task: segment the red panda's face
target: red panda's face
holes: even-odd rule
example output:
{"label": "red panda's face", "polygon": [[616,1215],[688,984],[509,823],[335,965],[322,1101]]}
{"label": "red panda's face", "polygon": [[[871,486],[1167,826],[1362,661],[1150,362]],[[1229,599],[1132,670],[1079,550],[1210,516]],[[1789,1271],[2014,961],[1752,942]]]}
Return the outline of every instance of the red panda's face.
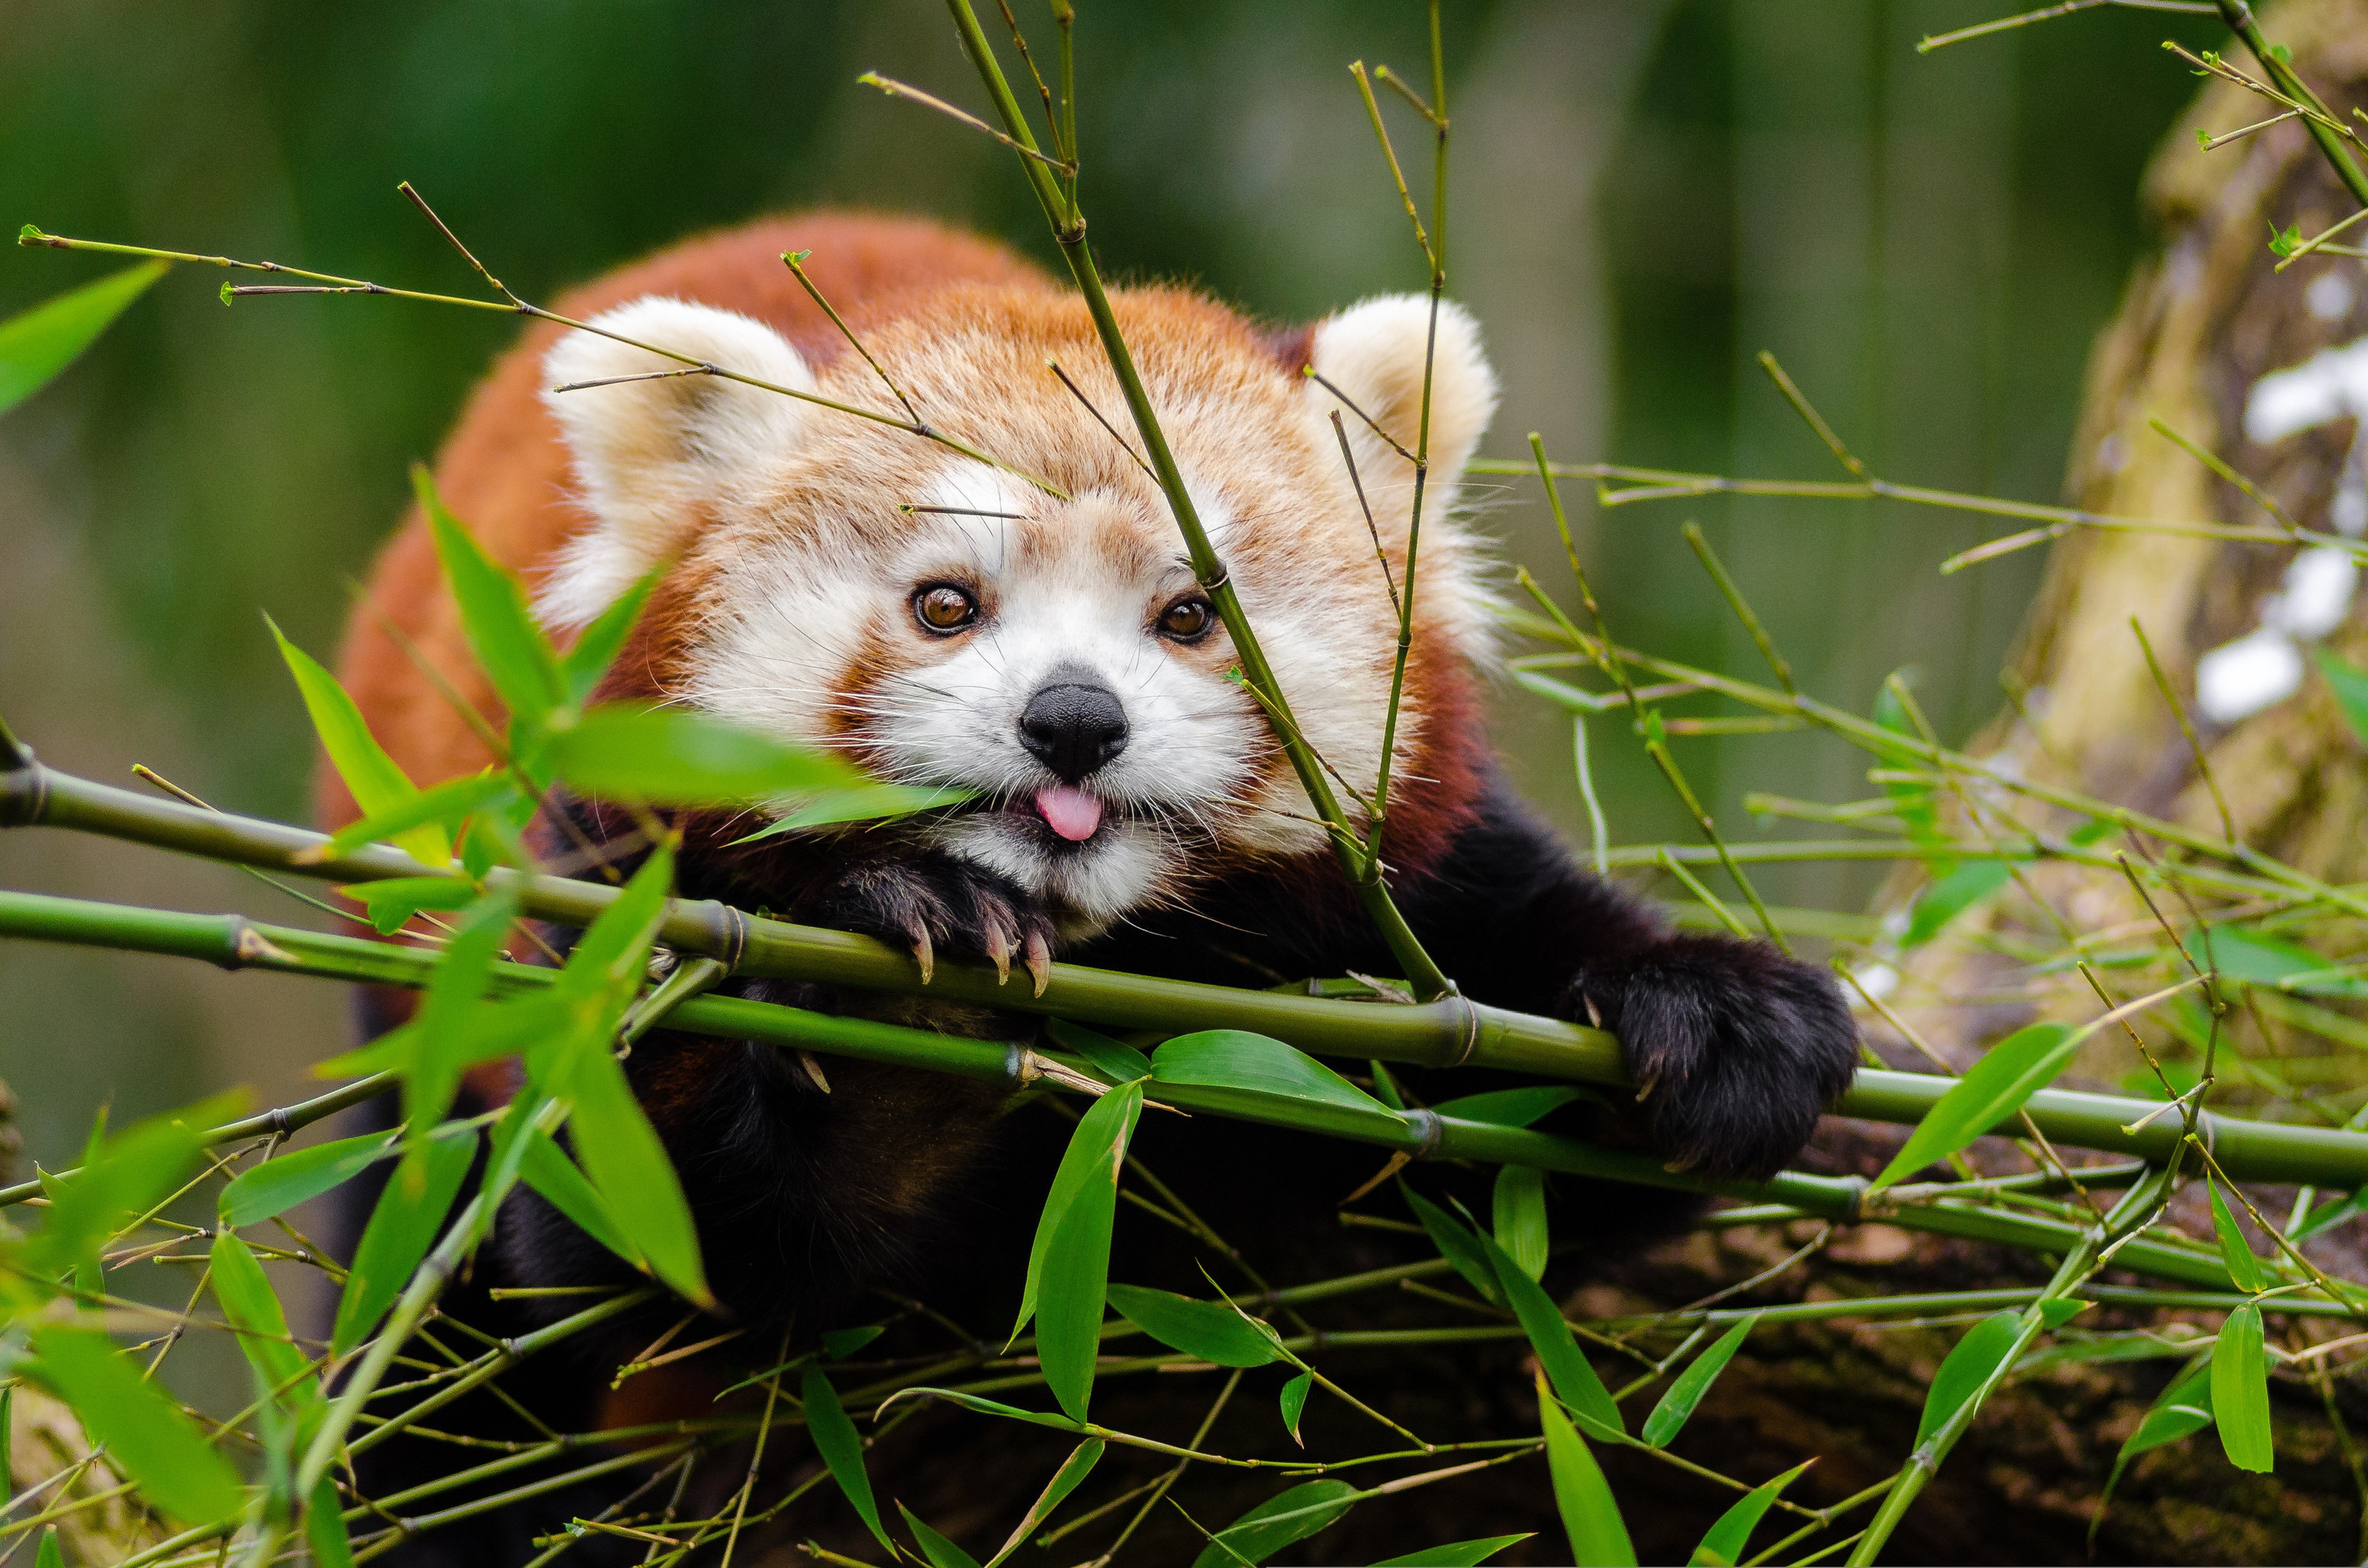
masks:
{"label": "red panda's face", "polygon": [[[1098,929],[1231,863],[1321,850],[1323,841],[1258,704],[1237,680],[1232,642],[1191,571],[1164,494],[1044,364],[1053,357],[1103,414],[1133,436],[1081,307],[1049,290],[955,290],[864,334],[933,426],[1008,465],[993,468],[903,431],[730,381],[687,376],[546,394],[566,427],[593,523],[541,584],[541,608],[554,624],[580,623],[655,563],[674,557],[681,654],[664,674],[664,693],[771,733],[840,747],[885,778],[970,790],[973,804],[899,827],[1044,896],[1076,931]],[[1281,364],[1228,312],[1185,295],[1121,294],[1121,315],[1201,517],[1306,733],[1333,769],[1360,786],[1377,770],[1396,636],[1391,581],[1403,578],[1412,468],[1350,413],[1345,418],[1372,527],[1328,419],[1337,397]],[[1473,543],[1446,514],[1495,392],[1467,317],[1442,316],[1415,669],[1399,735],[1399,764],[1419,752],[1426,662],[1463,657],[1486,634]],[[889,413],[896,406],[866,364],[848,354],[815,373],[780,337],[744,317],[656,299],[624,307],[597,324],[783,385]],[[1316,329],[1315,366],[1404,445],[1413,445],[1427,305],[1372,301]],[[659,369],[647,353],[578,333],[552,350],[553,386]]]}

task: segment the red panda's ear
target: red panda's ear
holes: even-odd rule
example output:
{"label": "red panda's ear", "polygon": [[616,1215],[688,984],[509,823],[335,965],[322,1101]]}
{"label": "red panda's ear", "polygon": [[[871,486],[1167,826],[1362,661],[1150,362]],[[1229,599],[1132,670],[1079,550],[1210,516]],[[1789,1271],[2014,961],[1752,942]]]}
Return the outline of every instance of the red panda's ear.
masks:
{"label": "red panda's ear", "polygon": [[[1400,294],[1367,299],[1316,324],[1308,348],[1308,360],[1319,380],[1310,377],[1306,395],[1326,417],[1344,395],[1408,451],[1417,447],[1427,347],[1430,336],[1431,307],[1428,295]],[[1452,485],[1475,450],[1496,409],[1499,384],[1484,351],[1476,322],[1462,306],[1442,301],[1438,309],[1431,393],[1429,459],[1434,480]],[[1357,442],[1360,471],[1370,474],[1392,472],[1384,449],[1353,413],[1343,409],[1348,431]]]}
{"label": "red panda's ear", "polygon": [[618,340],[632,339],[798,392],[814,390],[813,371],[794,348],[768,326],[734,312],[653,296],[607,312],[559,341],[546,357],[543,401],[555,415],[570,449],[580,500],[594,515],[594,523],[563,550],[538,595],[538,609],[555,628],[584,624],[681,545],[712,500],[757,477],[803,441],[812,405],[780,393],[709,374],[651,376],[687,369],[683,363]]}

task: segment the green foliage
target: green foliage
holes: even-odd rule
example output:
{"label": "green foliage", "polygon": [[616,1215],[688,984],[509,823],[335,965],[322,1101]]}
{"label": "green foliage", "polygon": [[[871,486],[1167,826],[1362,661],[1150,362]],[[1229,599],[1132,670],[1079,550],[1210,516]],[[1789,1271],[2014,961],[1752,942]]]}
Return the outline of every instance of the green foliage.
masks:
{"label": "green foliage", "polygon": [[1734,1568],[1745,1556],[1752,1532],[1785,1489],[1815,1461],[1805,1461],[1754,1488],[1726,1510],[1704,1536],[1689,1559],[1690,1568]]}
{"label": "green foliage", "polygon": [[1347,1514],[1360,1494],[1347,1482],[1328,1478],[1300,1483],[1253,1507],[1214,1536],[1193,1561],[1193,1568],[1254,1568],[1285,1547],[1317,1534]]}
{"label": "green foliage", "polygon": [[1670,1385],[1647,1418],[1641,1431],[1642,1441],[1651,1448],[1665,1448],[1679,1433],[1757,1324],[1757,1315],[1736,1323],[1686,1369]]}
{"label": "green foliage", "polygon": [[2069,1064],[2079,1040],[2070,1027],[2044,1022],[2021,1028],[1995,1046],[1932,1107],[1877,1178],[1876,1186],[1886,1186],[1962,1149],[2013,1113]]}
{"label": "green foliage", "polygon": [[1499,1246],[1532,1281],[1542,1278],[1551,1247],[1543,1172],[1533,1167],[1508,1165],[1500,1168],[1493,1188],[1492,1219],[1495,1235]]}
{"label": "green foliage", "polygon": [[1487,1253],[1473,1232],[1417,1192],[1410,1185],[1401,1182],[1398,1189],[1439,1252],[1473,1288],[1493,1304],[1503,1306],[1507,1301]]}
{"label": "green foliage", "polygon": [[[1108,1266],[1121,1168],[1141,1108],[1142,1085],[1132,1084],[1108,1092],[1080,1119],[1067,1154],[1081,1157],[1064,1202],[1048,1204],[1040,1223],[1030,1272],[1030,1294],[1036,1307],[1038,1352],[1047,1384],[1064,1411],[1080,1421],[1086,1420],[1105,1307]],[[1066,1155],[1053,1185],[1057,1200],[1073,1166]]]}
{"label": "green foliage", "polygon": [[1584,1099],[1599,1101],[1600,1097],[1582,1086],[1568,1085],[1539,1085],[1509,1089],[1493,1090],[1443,1101],[1431,1108],[1437,1115],[1511,1127],[1529,1127],[1564,1105]]}
{"label": "green foliage", "polygon": [[1285,1382],[1279,1393],[1279,1408],[1284,1427],[1295,1442],[1304,1446],[1299,1431],[1302,1417],[1314,1383],[1313,1370],[1303,1370]]}
{"label": "green foliage", "polygon": [[1242,1029],[1217,1029],[1179,1036],[1163,1043],[1151,1053],[1155,1083],[1193,1085],[1221,1091],[1216,1104],[1238,1107],[1247,1114],[1273,1105],[1325,1107],[1339,1114],[1341,1125],[1394,1131],[1401,1125],[1398,1115],[1317,1060],[1282,1042]]}
{"label": "green foliage", "polygon": [[930,1568],[980,1568],[976,1559],[928,1525],[900,1501],[897,1506]]}
{"label": "green foliage", "polygon": [[1449,1543],[1383,1560],[1372,1568],[1475,1568],[1498,1551],[1531,1537],[1528,1532]]}
{"label": "green foliage", "polygon": [[[421,792],[371,734],[358,708],[326,668],[291,643],[267,615],[266,621],[296,683],[315,732],[335,770],[365,816],[396,812],[414,802]],[[425,865],[440,868],[450,859],[450,840],[439,825],[430,822],[393,833],[394,841]]]}
{"label": "green foliage", "polygon": [[1984,1318],[1963,1335],[1943,1360],[1928,1389],[1914,1445],[1920,1449],[1979,1395],[2013,1349],[2021,1329],[2021,1313],[2007,1310]]}
{"label": "green foliage", "polygon": [[2205,1179],[2215,1233],[2232,1279],[2239,1290],[2248,1292],[2258,1292],[2265,1287],[2260,1261],[2244,1236],[2228,1207],[2218,1184],[2207,1176]]}
{"label": "green foliage", "polygon": [[1541,1379],[1539,1389],[1540,1411],[1554,1500],[1568,1540],[1574,1564],[1618,1568],[1634,1568],[1637,1559],[1618,1505],[1591,1451]]}
{"label": "green foliage", "polygon": [[2267,1473],[2274,1468],[2263,1327],[2260,1307],[2249,1303],[2229,1312],[2216,1338],[2210,1373],[2212,1405],[2225,1451],[2230,1462],[2241,1470]]}
{"label": "green foliage", "polygon": [[114,273],[0,322],[0,415],[25,400],[76,359],[119,316],[168,269],[165,261],[148,261]]}
{"label": "green foliage", "polygon": [[48,1324],[33,1329],[30,1341],[38,1358],[27,1369],[76,1411],[94,1442],[106,1443],[109,1455],[156,1507],[188,1525],[204,1525],[233,1517],[244,1508],[244,1494],[234,1470],[207,1441],[188,1416],[125,1358],[104,1334],[63,1324]]}
{"label": "green foliage", "polygon": [[1475,1233],[1475,1239],[1487,1256],[1503,1294],[1528,1337],[1539,1363],[1558,1398],[1588,1430],[1608,1440],[1624,1440],[1626,1427],[1619,1408],[1577,1344],[1573,1332],[1551,1297],[1486,1233]]}
{"label": "green foliage", "polygon": [[1228,1304],[1205,1301],[1147,1288],[1113,1283],[1107,1287],[1109,1304],[1137,1327],[1171,1348],[1220,1366],[1247,1368],[1266,1365],[1282,1357],[1270,1334]]}
{"label": "green foliage", "polygon": [[837,1487],[894,1561],[898,1551],[883,1528],[863,1459],[861,1441],[825,1371],[810,1361],[802,1374],[801,1395],[809,1433]]}
{"label": "green foliage", "polygon": [[331,1340],[334,1355],[347,1356],[367,1337],[395,1301],[437,1236],[475,1155],[478,1142],[472,1131],[411,1143],[382,1189],[357,1248],[337,1308]]}
{"label": "green foliage", "polygon": [[1089,1438],[1078,1445],[1062,1464],[985,1568],[997,1568],[1024,1544],[1030,1533],[1042,1525],[1092,1471],[1105,1450],[1106,1444],[1100,1438]]}

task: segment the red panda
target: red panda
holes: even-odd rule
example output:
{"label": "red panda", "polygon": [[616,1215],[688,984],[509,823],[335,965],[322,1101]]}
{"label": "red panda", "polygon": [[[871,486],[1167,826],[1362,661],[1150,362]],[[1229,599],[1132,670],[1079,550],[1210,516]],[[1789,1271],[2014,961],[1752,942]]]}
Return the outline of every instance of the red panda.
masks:
{"label": "red panda", "polygon": [[[892,390],[803,291],[780,256],[808,249],[808,273],[927,424],[1007,465],[996,468],[893,426],[709,375],[638,379],[676,365],[608,336],[536,325],[477,392],[436,467],[442,495],[491,553],[525,575],[546,625],[564,638],[648,572],[666,573],[606,694],[694,704],[747,727],[841,751],[884,778],[971,790],[971,804],[893,824],[726,846],[747,824],[687,820],[683,890],[949,956],[1035,968],[1050,958],[1246,985],[1389,969],[1256,701],[1227,676],[1233,654],[1145,467],[1081,299],[990,243],[920,222],[820,212],[692,240],[562,301],[564,314],[767,381],[903,418]],[[1417,605],[1385,844],[1393,892],[1426,947],[1476,1000],[1602,1023],[1621,1034],[1644,1099],[1645,1137],[1667,1158],[1722,1175],[1770,1171],[1796,1151],[1855,1064],[1855,1029],[1830,977],[1761,943],[1672,934],[1642,904],[1589,873],[1507,791],[1490,754],[1478,687],[1494,624],[1485,548],[1458,512],[1458,480],[1493,415],[1498,388],[1470,314],[1416,296],[1372,298],[1298,332],[1268,332],[1200,292],[1145,286],[1115,291],[1112,303],[1188,484],[1308,741],[1343,778],[1371,779],[1378,769],[1406,551],[1426,355],[1433,379]],[[993,1165],[997,1096],[982,1087],[882,1068],[828,1064],[829,1089],[773,1051],[658,1035],[638,1047],[630,1070],[693,1200],[718,1296],[742,1325],[816,1324],[871,1288],[907,1288]],[[491,760],[416,659],[495,719],[416,514],[377,563],[339,672],[393,757],[423,785]],[[525,1194],[504,1214],[493,1267],[528,1284],[572,1284],[614,1266]],[[760,981],[747,994],[991,1030],[1008,1023]],[[621,835],[596,801],[567,802],[580,832]],[[325,778],[319,809],[330,826],[354,819],[353,803]]]}

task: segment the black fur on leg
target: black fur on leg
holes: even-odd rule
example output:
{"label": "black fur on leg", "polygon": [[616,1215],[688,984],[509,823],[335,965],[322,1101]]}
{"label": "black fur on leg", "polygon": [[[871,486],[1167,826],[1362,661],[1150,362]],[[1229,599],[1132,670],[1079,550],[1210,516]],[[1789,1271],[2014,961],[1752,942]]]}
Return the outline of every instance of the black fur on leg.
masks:
{"label": "black fur on leg", "polygon": [[1787,957],[1767,941],[1674,934],[1664,937],[1610,972],[1581,969],[1560,1012],[1575,1019],[1585,1019],[1589,1001],[1620,1038],[1649,1120],[1653,1145],[1670,1163],[1716,1176],[1764,1176],[1776,1171],[1805,1143],[1824,1108],[1848,1086],[1857,1061],[1855,1027],[1831,974]]}

